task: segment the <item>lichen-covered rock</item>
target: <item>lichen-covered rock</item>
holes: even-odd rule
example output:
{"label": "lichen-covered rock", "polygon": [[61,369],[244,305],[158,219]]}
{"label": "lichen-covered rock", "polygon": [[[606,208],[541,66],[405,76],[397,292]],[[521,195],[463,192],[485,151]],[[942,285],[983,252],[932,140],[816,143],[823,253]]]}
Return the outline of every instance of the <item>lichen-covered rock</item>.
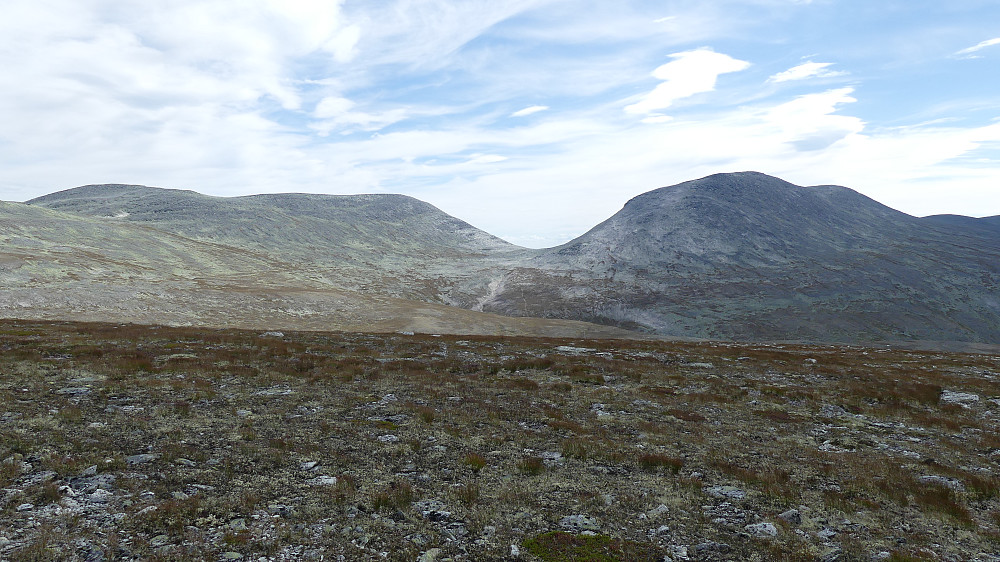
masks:
{"label": "lichen-covered rock", "polygon": [[744,528],[751,536],[758,537],[775,537],[778,533],[777,529],[774,524],[767,522],[761,522],[759,523],[746,525]]}
{"label": "lichen-covered rock", "polygon": [[559,522],[560,527],[574,532],[593,531],[599,531],[601,527],[600,523],[597,519],[580,514],[564,516]]}
{"label": "lichen-covered rock", "polygon": [[948,390],[943,390],[939,398],[939,402],[942,404],[956,404],[967,407],[980,401],[980,396],[973,393]]}

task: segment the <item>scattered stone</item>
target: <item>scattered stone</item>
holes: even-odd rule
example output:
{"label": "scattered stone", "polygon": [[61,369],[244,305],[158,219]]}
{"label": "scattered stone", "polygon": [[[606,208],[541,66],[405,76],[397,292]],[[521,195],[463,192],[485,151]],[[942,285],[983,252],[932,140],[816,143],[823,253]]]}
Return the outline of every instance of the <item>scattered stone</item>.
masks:
{"label": "scattered stone", "polygon": [[242,559],[243,555],[237,552],[227,551],[222,554],[222,558],[225,560],[235,560]]}
{"label": "scattered stone", "polygon": [[30,511],[34,509],[34,504],[28,503],[24,503],[17,506],[16,511],[19,512]]}
{"label": "scattered stone", "polygon": [[762,522],[760,523],[746,525],[744,528],[751,536],[763,538],[764,537],[776,537],[778,533],[777,529],[774,524],[767,522]]}
{"label": "scattered stone", "polygon": [[409,535],[405,538],[411,542],[419,546],[423,546],[427,544],[431,541],[431,538],[424,534],[420,533]]}
{"label": "scattered stone", "polygon": [[961,492],[965,491],[965,486],[960,480],[934,475],[929,475],[925,476],[922,476],[917,479],[921,484],[943,486],[951,489],[957,492]]}
{"label": "scattered stone", "polygon": [[318,461],[309,461],[305,462],[300,462],[300,470],[309,471],[314,469],[318,465]]}
{"label": "scattered stone", "polygon": [[672,545],[669,547],[670,555],[674,560],[681,561],[686,561],[690,560],[687,546],[677,545]]}
{"label": "scattered stone", "polygon": [[578,514],[563,517],[559,522],[560,526],[578,533],[584,531],[596,531],[600,530],[600,523],[595,519],[584,515]]}
{"label": "scattered stone", "polygon": [[739,488],[732,486],[712,486],[705,489],[705,493],[711,496],[722,499],[731,499],[740,500],[745,499],[747,495],[745,491]]}
{"label": "scattered stone", "polygon": [[423,553],[418,559],[418,562],[433,562],[437,561],[442,552],[441,548],[432,548]]}
{"label": "scattered stone", "polygon": [[148,463],[158,459],[160,455],[156,454],[139,454],[126,457],[126,462],[130,465],[135,465]]}
{"label": "scattered stone", "polygon": [[820,559],[819,558],[820,562],[840,562],[844,560],[843,555],[843,551],[837,548],[824,554]]}
{"label": "scattered stone", "polygon": [[830,540],[837,535],[837,531],[827,528],[825,528],[820,531],[816,533],[816,536],[825,541],[829,541]]}
{"label": "scattered stone", "polygon": [[172,498],[176,500],[182,501],[190,499],[189,495],[181,491],[176,491],[172,493]]}
{"label": "scattered stone", "polygon": [[849,444],[833,440],[825,440],[817,449],[823,452],[836,453],[842,453],[855,452],[856,448],[847,445]]}
{"label": "scattered stone", "polygon": [[264,396],[285,396],[293,394],[294,392],[293,390],[286,388],[269,388],[271,389],[266,389],[256,392],[255,395]]}
{"label": "scattered stone", "polygon": [[267,331],[262,333],[259,337],[271,337],[282,338],[284,337],[284,333],[279,331]]}
{"label": "scattered stone", "polygon": [[655,518],[665,514],[669,513],[669,508],[665,505],[661,503],[656,507],[646,512],[646,515],[650,518]]}
{"label": "scattered stone", "polygon": [[337,484],[338,478],[326,475],[322,475],[307,481],[307,484],[314,486],[333,486]]}
{"label": "scattered stone", "polygon": [[426,499],[414,503],[413,505],[421,514],[424,518],[433,522],[448,521],[451,517],[451,512],[444,510],[445,506],[442,502],[432,499]]}
{"label": "scattered stone", "polygon": [[852,415],[841,407],[836,405],[828,404],[823,404],[820,411],[820,415],[824,417],[832,418],[847,417]]}
{"label": "scattered stone", "polygon": [[57,394],[69,396],[80,396],[85,395],[90,393],[90,389],[85,387],[67,387],[56,390]]}
{"label": "scattered stone", "polygon": [[267,510],[269,514],[274,515],[281,517],[286,518],[290,517],[293,513],[293,508],[289,506],[281,504],[272,504],[268,506]]}
{"label": "scattered stone", "polygon": [[116,481],[116,475],[108,473],[102,473],[94,476],[69,480],[70,484],[74,489],[88,494],[98,489],[110,490],[114,489]]}
{"label": "scattered stone", "polygon": [[97,469],[98,469],[97,465],[92,465],[82,471],[80,474],[81,477],[91,477],[97,475]]}
{"label": "scattered stone", "polygon": [[150,546],[153,548],[158,548],[169,544],[171,541],[170,536],[163,534],[153,537],[150,541]]}
{"label": "scattered stone", "polygon": [[109,502],[114,495],[113,493],[107,490],[103,489],[97,489],[87,497],[87,500],[93,503],[105,503]]}
{"label": "scattered stone", "polygon": [[695,362],[691,363],[688,363],[683,366],[692,368],[705,369],[713,369],[714,367],[713,363],[701,362]]}
{"label": "scattered stone", "polygon": [[510,556],[513,558],[519,558],[520,556],[520,551],[519,547],[515,544],[511,544],[510,549]]}
{"label": "scattered stone", "polygon": [[778,519],[779,518],[785,521],[790,524],[795,526],[800,525],[802,521],[802,517],[800,512],[796,509],[790,509],[778,515]]}
{"label": "scattered stone", "polygon": [[977,403],[980,399],[978,394],[947,390],[943,390],[938,401],[942,404],[957,404],[964,407],[969,407],[972,403]]}
{"label": "scattered stone", "polygon": [[596,351],[594,349],[590,348],[567,346],[556,346],[555,350],[562,353],[573,355],[580,355]]}
{"label": "scattered stone", "polygon": [[396,435],[388,434],[386,435],[382,435],[377,438],[379,442],[386,443],[395,443],[399,441],[399,439]]}
{"label": "scattered stone", "polygon": [[179,465],[187,467],[196,467],[197,463],[189,459],[183,458],[177,458],[174,462]]}
{"label": "scattered stone", "polygon": [[197,360],[198,356],[194,354],[190,353],[177,353],[156,357],[154,361],[160,364],[164,364],[170,361],[179,360]]}
{"label": "scattered stone", "polygon": [[546,467],[550,468],[564,464],[564,459],[561,453],[555,452],[549,451],[551,452],[543,452],[539,455],[543,462]]}
{"label": "scattered stone", "polygon": [[812,358],[806,358],[803,363],[806,365],[815,365],[819,362],[816,359]]}

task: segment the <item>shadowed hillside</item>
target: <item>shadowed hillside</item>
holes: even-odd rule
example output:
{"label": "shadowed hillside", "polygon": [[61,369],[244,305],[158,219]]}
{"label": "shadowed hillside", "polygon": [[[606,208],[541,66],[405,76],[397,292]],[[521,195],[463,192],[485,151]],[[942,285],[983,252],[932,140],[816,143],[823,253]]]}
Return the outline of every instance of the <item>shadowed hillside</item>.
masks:
{"label": "shadowed hillside", "polygon": [[1000,342],[1000,234],[985,228],[953,228],[939,220],[919,219],[893,210],[846,188],[833,186],[801,187],[758,173],[716,175],[648,192],[629,201],[621,211],[582,236],[562,246],[540,252],[526,267],[504,280],[505,290],[482,309],[490,311],[579,318],[622,325],[668,334],[741,339],[799,339],[834,341],[927,339]]}

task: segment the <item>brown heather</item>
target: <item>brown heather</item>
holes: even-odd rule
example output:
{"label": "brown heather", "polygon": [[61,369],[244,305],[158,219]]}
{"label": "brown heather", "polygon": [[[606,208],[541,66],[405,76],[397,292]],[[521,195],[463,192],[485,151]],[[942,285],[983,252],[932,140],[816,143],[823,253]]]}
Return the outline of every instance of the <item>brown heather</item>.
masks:
{"label": "brown heather", "polygon": [[[559,561],[700,560],[990,560],[1000,547],[1000,356],[851,347],[338,333],[287,333],[280,337],[244,331],[0,320],[0,560],[221,560],[338,560],[511,560],[512,545],[522,561]],[[946,390],[977,395],[963,404],[940,400]],[[772,523],[777,535],[756,531],[758,523]]]}

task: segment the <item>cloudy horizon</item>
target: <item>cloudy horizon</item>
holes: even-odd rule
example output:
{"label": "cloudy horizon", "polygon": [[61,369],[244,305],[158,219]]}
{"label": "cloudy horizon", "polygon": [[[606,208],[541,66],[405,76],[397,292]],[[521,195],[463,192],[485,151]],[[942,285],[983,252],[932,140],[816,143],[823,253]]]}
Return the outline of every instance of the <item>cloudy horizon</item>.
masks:
{"label": "cloudy horizon", "polygon": [[12,0],[0,22],[0,146],[0,200],[19,201],[84,184],[125,183],[184,189],[221,196],[279,192],[408,194],[517,245],[554,246],[581,234],[642,192],[715,173],[756,170],[802,185],[842,184],[908,214],[1000,215],[1000,36],[1000,8],[988,2],[868,2],[816,0],[627,1],[616,3],[570,0],[451,1],[183,0],[146,5],[110,0]]}

